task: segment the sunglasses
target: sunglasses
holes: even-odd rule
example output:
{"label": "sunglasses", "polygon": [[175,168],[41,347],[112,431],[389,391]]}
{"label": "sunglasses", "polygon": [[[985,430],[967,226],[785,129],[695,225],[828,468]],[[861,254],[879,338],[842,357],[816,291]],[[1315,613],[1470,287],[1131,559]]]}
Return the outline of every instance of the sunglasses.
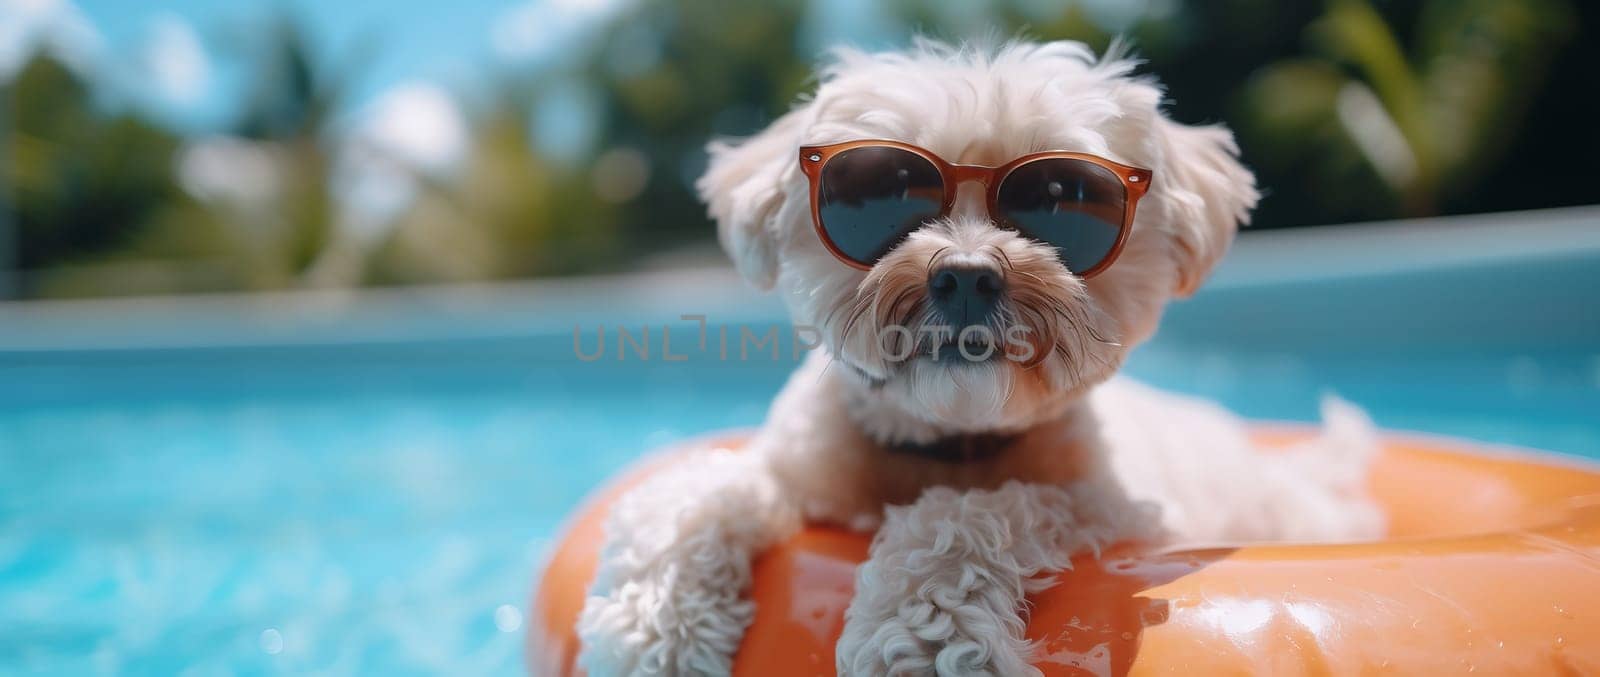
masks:
{"label": "sunglasses", "polygon": [[933,219],[950,214],[960,182],[979,181],[986,189],[989,214],[999,224],[1054,248],[1065,267],[1085,279],[1107,268],[1121,251],[1131,227],[1136,203],[1147,191],[1153,172],[1082,153],[1055,151],[1027,154],[998,167],[948,163],[931,152],[909,144],[884,140],[860,140],[799,148],[801,168],[809,179],[813,223],[820,238],[832,254],[851,267],[867,270],[914,231]]}

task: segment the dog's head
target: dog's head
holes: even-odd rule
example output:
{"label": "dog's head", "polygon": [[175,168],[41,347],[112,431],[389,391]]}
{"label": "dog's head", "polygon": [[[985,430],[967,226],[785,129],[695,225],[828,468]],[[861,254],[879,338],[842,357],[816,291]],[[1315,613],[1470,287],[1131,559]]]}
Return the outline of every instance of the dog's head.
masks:
{"label": "dog's head", "polygon": [[[1222,127],[1188,127],[1164,118],[1158,84],[1132,74],[1136,63],[1113,53],[1099,60],[1081,43],[1059,42],[977,50],[922,43],[910,52],[874,54],[842,49],[823,72],[816,96],[742,143],[712,143],[710,168],[697,185],[719,227],[720,240],[744,276],[759,287],[781,289],[797,325],[815,327],[832,356],[878,393],[877,401],[944,431],[1020,429],[1047,416],[1115,371],[1131,348],[1154,331],[1167,299],[1192,293],[1223,254],[1258,197],[1251,173],[1238,163],[1232,135]],[[1120,255],[1109,267],[1087,280],[1068,268],[1055,249],[994,221],[983,185],[961,184],[947,216],[929,220],[862,271],[832,255],[812,226],[809,182],[799,164],[798,147],[860,139],[894,140],[926,149],[947,162],[999,166],[1028,153],[1071,150],[1154,171]],[[985,317],[959,319],[989,326],[994,337],[1027,338],[998,344],[1000,350],[954,352],[951,334],[923,328],[950,325],[952,318],[940,296],[972,285],[994,296]]]}

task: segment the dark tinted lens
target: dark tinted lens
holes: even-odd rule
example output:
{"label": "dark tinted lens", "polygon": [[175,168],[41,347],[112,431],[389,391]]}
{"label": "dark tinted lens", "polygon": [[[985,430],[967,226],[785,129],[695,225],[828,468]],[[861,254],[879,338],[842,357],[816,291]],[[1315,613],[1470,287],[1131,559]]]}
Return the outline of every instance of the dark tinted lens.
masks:
{"label": "dark tinted lens", "polygon": [[818,202],[818,209],[824,231],[843,255],[861,263],[872,264],[925,222],[938,216],[943,200],[942,179],[934,164],[919,155],[899,148],[869,146],[846,150],[832,157],[822,169]]}
{"label": "dark tinted lens", "polygon": [[1024,235],[1055,247],[1065,266],[1073,272],[1082,273],[1101,263],[1113,250],[1122,229],[1126,204],[1126,192],[1121,179],[1111,171],[1094,163],[1074,159],[1053,158],[1033,161],[1016,168],[1004,180],[997,195],[997,208],[1003,218]]}

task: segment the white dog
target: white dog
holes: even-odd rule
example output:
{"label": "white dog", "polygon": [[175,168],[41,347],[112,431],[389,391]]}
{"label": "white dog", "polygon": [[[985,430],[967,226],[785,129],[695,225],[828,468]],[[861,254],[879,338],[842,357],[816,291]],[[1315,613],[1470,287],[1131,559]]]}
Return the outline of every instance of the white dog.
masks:
{"label": "white dog", "polygon": [[[1227,129],[1179,125],[1163,117],[1161,89],[1115,51],[1099,60],[1082,43],[1060,42],[981,50],[922,43],[907,53],[837,52],[814,97],[743,143],[711,145],[711,167],[698,185],[737,268],[756,286],[781,290],[797,324],[818,328],[823,342],[779,395],[764,426],[743,452],[709,452],[652,478],[616,504],[598,573],[580,620],[581,664],[590,674],[726,674],[754,608],[747,591],[753,557],[806,522],[877,531],[837,648],[837,670],[848,675],[1034,675],[1023,631],[1025,595],[1050,581],[1075,555],[1123,540],[1359,539],[1381,532],[1381,515],[1362,493],[1367,460],[1375,443],[1360,411],[1330,401],[1324,436],[1285,453],[1263,454],[1252,446],[1242,421],[1212,405],[1111,377],[1131,349],[1153,333],[1167,300],[1193,292],[1227,248],[1258,196]],[[1006,335],[1005,349],[970,357],[985,346],[934,327],[982,327]],[[880,140],[846,161],[835,143]],[[1031,157],[1059,161],[1035,165],[1013,163]]]}

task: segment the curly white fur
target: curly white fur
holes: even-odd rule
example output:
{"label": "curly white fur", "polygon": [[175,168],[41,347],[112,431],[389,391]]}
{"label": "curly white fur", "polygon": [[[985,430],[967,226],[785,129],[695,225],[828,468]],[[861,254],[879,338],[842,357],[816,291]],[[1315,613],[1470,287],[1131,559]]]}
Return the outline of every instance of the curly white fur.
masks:
{"label": "curly white fur", "polygon": [[781,500],[769,475],[761,470],[756,456],[718,450],[696,455],[646,481],[619,500],[608,521],[599,570],[579,620],[579,635],[585,646],[579,664],[592,675],[677,674],[727,674],[731,669],[731,657],[754,612],[754,604],[742,596],[749,584],[752,555],[798,528],[795,513]]}
{"label": "curly white fur", "polygon": [[[845,674],[1030,675],[1029,647],[1022,637],[1024,597],[1079,554],[1119,540],[1357,539],[1377,535],[1382,519],[1361,490],[1374,439],[1360,411],[1334,400],[1325,405],[1326,434],[1284,453],[1266,453],[1252,445],[1243,421],[1211,404],[1112,377],[1131,349],[1153,333],[1167,301],[1196,290],[1258,197],[1227,129],[1179,125],[1162,115],[1160,89],[1118,53],[1097,59],[1081,43],[1059,42],[983,50],[922,43],[909,52],[878,54],[842,50],[824,72],[817,94],[750,140],[712,143],[710,167],[698,185],[737,268],[756,286],[780,289],[796,322],[821,329],[823,343],[784,387],[761,430],[740,456],[711,453],[651,479],[620,501],[609,523],[599,574],[580,619],[581,665],[592,675],[725,674],[754,608],[746,598],[751,558],[807,521],[878,531],[838,646],[838,669]],[[807,182],[795,162],[799,145],[869,138],[913,143],[953,162],[995,165],[1043,149],[1079,151],[1154,170],[1154,176],[1117,263],[1087,281],[1067,269],[1050,248],[993,222],[980,186],[960,185],[951,214],[925,226],[864,273],[831,257],[811,228]],[[934,258],[949,255],[1007,276],[1001,314],[1038,325],[1049,357],[1035,365],[885,360],[881,342],[862,339],[849,317],[873,326],[897,320],[885,299],[920,299]],[[895,452],[892,445],[981,432],[1016,436],[1004,453],[978,461],[944,463]]]}
{"label": "curly white fur", "polygon": [[1106,482],[1082,482],[1063,487],[1025,484],[1012,480],[993,490],[958,491],[944,487],[931,489],[910,506],[891,508],[857,577],[857,593],[846,614],[847,623],[836,654],[841,675],[1023,675],[1039,673],[1026,662],[1032,649],[1022,637],[1024,622],[1018,612],[1026,594],[1048,586],[1054,573],[1070,568],[1072,554],[1098,551],[1113,542],[1153,537],[1160,533],[1154,506],[1132,503]]}
{"label": "curly white fur", "polygon": [[1127,379],[1114,379],[1094,391],[1090,398],[1100,420],[1106,444],[1118,452],[1108,456],[1120,481],[1130,494],[1160,504],[1163,524],[1186,542],[1257,540],[1301,541],[1369,538],[1381,532],[1384,518],[1366,497],[1366,470],[1378,446],[1373,426],[1362,410],[1330,396],[1323,402],[1324,434],[1287,449],[1264,455],[1250,439],[1245,421],[1206,400],[1167,393]]}

